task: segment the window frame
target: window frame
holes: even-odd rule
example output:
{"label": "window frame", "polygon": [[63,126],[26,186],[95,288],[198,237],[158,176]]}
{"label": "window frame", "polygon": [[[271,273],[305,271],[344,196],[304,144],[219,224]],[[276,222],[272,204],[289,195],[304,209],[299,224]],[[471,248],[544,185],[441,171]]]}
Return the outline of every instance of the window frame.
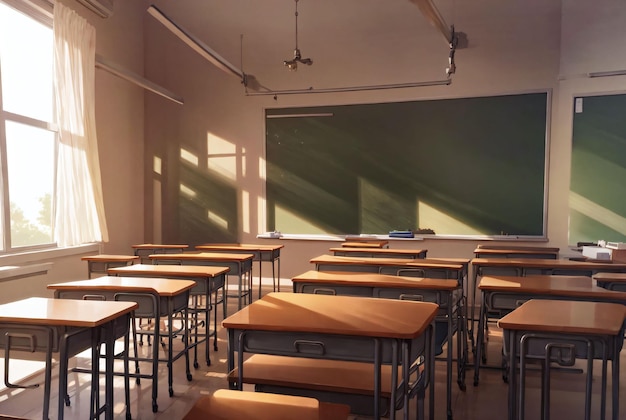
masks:
{"label": "window frame", "polygon": [[[2,75],[0,71],[0,177],[0,195],[1,199],[0,206],[0,240],[2,244],[0,255],[10,255],[33,251],[54,249],[59,248],[54,239],[49,243],[24,246],[13,246],[11,242],[11,219],[9,189],[6,124],[8,121],[25,125],[33,128],[42,129],[54,133],[53,177],[56,177],[56,158],[58,151],[58,127],[51,121],[45,121],[4,110],[2,98]],[[1,3],[18,11],[38,22],[51,28],[53,24],[53,5],[44,0],[0,0]],[[52,199],[54,203],[55,191],[53,182]],[[54,206],[52,203],[52,216],[51,224],[54,219]],[[55,118],[54,103],[52,121]]]}

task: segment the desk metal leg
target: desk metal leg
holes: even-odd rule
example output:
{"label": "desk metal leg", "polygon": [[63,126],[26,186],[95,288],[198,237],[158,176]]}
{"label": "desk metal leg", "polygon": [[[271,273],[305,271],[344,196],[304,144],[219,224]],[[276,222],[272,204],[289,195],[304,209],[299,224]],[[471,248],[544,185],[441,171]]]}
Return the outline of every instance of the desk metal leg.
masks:
{"label": "desk metal leg", "polygon": [[[277,257],[276,259],[278,267],[277,275],[276,279],[277,283],[277,291],[280,292],[280,279],[281,281],[280,273],[280,267],[281,263],[280,261],[280,257]],[[274,261],[272,264],[272,268],[274,269]]]}
{"label": "desk metal leg", "polygon": [[516,415],[516,402],[517,398],[516,391],[516,386],[517,382],[516,377],[516,360],[515,355],[517,352],[517,334],[512,330],[509,335],[509,344],[508,367],[509,371],[508,378],[509,376],[508,410],[508,420],[514,420]]}
{"label": "desk metal leg", "polygon": [[612,339],[613,348],[612,359],[612,420],[619,420],[619,397],[620,358],[620,348],[619,343],[625,333],[622,331],[619,336]]}
{"label": "desk metal leg", "polygon": [[[259,281],[258,298],[261,299],[262,291],[262,258],[260,254],[259,259]],[[250,301],[252,302],[252,297],[250,297]]]}
{"label": "desk metal leg", "polygon": [[472,353],[476,356],[476,343],[474,340],[475,325],[474,314],[476,301],[476,297],[477,281],[479,273],[479,268],[474,267],[473,272],[473,278],[471,286],[472,299],[468,306],[469,306],[470,318],[470,325],[469,336],[471,345]]}
{"label": "desk metal leg", "polygon": [[[484,324],[486,316],[485,300],[485,296],[483,296],[483,300],[481,304],[479,317],[477,337],[475,346],[474,359],[474,380],[473,385],[477,386],[479,382],[479,371],[481,362],[481,358],[483,349],[484,333]],[[509,377],[509,381],[511,380]]]}

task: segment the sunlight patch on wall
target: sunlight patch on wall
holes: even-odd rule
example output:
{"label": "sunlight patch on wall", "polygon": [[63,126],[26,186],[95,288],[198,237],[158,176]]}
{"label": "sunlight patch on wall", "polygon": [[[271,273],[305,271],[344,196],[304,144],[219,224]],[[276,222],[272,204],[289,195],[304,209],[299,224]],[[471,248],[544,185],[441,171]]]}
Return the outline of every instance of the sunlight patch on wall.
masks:
{"label": "sunlight patch on wall", "polygon": [[158,156],[154,156],[153,159],[153,170],[156,174],[161,175],[162,173],[162,160]]}
{"label": "sunlight patch on wall", "polygon": [[241,171],[242,177],[244,177],[245,179],[246,173],[246,150],[245,148],[246,147],[242,148],[241,157]]}
{"label": "sunlight patch on wall", "polygon": [[192,188],[190,188],[183,184],[181,184],[180,187],[180,191],[182,194],[187,196],[191,198],[194,198],[198,195],[197,194]]}
{"label": "sunlight patch on wall", "polygon": [[263,233],[267,231],[266,208],[266,199],[262,197],[257,197],[257,217],[258,225],[257,227],[258,233]]}
{"label": "sunlight patch on wall", "polygon": [[[285,209],[277,206],[275,209],[275,219],[277,223],[276,230],[282,232],[305,232],[308,234],[327,234],[327,232],[311,223],[307,220],[299,217]],[[278,225],[279,221],[281,225]]]}
{"label": "sunlight patch on wall", "polygon": [[235,144],[232,143],[210,133],[207,133],[207,166],[209,170],[213,171],[230,180],[235,181],[237,173],[236,148]]}
{"label": "sunlight patch on wall", "polygon": [[224,230],[228,230],[228,221],[215,213],[211,211],[207,212],[208,219],[211,223],[223,229]]}
{"label": "sunlight patch on wall", "polygon": [[193,153],[181,147],[180,154],[181,159],[190,163],[194,166],[198,166],[198,156]]}
{"label": "sunlight patch on wall", "polygon": [[621,234],[626,235],[626,218],[574,192],[570,191],[569,200],[570,209],[572,209],[600,223]]}
{"label": "sunlight patch on wall", "polygon": [[154,243],[162,243],[162,231],[161,227],[162,225],[161,190],[161,182],[155,179],[153,182],[153,205],[152,203],[153,210],[152,231],[152,235]]}
{"label": "sunlight patch on wall", "polygon": [[263,157],[259,158],[259,178],[263,181],[265,181],[267,172],[266,161]]}
{"label": "sunlight patch on wall", "polygon": [[485,233],[478,230],[452,217],[421,201],[418,201],[418,213],[419,227],[432,229],[436,234],[453,235],[484,235]]}
{"label": "sunlight patch on wall", "polygon": [[244,190],[242,193],[242,228],[244,233],[250,233],[250,196],[249,192]]}

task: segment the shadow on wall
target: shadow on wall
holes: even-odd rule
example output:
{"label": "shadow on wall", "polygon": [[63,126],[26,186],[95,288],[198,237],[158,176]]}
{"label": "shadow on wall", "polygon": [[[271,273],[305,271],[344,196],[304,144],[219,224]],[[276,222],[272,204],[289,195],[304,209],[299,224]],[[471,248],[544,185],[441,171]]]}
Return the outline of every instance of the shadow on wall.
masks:
{"label": "shadow on wall", "polygon": [[194,166],[182,164],[180,168],[180,184],[178,210],[179,217],[178,224],[178,240],[192,246],[209,242],[237,242],[238,232],[238,212],[237,189],[219,176],[212,176]]}

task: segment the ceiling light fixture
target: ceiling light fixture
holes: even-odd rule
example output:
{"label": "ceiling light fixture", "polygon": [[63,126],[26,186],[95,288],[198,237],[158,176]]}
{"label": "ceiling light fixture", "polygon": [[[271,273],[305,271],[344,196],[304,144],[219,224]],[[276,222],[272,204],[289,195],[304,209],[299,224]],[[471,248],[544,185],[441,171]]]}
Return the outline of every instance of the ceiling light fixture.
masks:
{"label": "ceiling light fixture", "polygon": [[295,0],[295,41],[294,58],[290,60],[285,60],[283,63],[288,69],[293,71],[297,71],[298,62],[302,64],[308,65],[312,65],[313,63],[312,59],[308,58],[302,58],[301,53],[298,47],[298,10],[297,8],[299,0]]}

